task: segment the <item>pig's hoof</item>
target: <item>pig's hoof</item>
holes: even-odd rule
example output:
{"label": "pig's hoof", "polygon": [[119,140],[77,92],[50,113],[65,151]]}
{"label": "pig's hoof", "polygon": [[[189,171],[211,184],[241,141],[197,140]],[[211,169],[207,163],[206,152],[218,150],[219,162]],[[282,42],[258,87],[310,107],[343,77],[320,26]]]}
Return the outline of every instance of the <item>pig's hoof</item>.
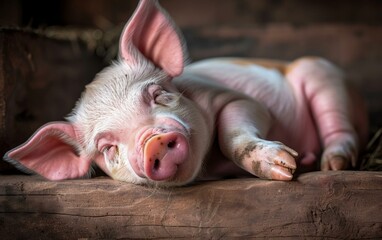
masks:
{"label": "pig's hoof", "polygon": [[321,170],[325,171],[332,170],[344,170],[348,168],[350,160],[343,156],[337,155],[331,155],[333,156],[328,156],[324,157],[321,161]]}
{"label": "pig's hoof", "polygon": [[295,159],[298,155],[297,152],[279,142],[261,141],[250,145],[245,148],[241,155],[241,162],[245,170],[261,178],[268,179],[279,180],[283,180],[285,181],[293,179],[293,174],[296,168],[296,164]]}
{"label": "pig's hoof", "polygon": [[357,151],[353,143],[350,141],[344,141],[342,142],[333,144],[325,149],[321,159],[321,170],[325,171],[330,170],[343,170],[348,169],[351,165],[355,168],[356,162]]}

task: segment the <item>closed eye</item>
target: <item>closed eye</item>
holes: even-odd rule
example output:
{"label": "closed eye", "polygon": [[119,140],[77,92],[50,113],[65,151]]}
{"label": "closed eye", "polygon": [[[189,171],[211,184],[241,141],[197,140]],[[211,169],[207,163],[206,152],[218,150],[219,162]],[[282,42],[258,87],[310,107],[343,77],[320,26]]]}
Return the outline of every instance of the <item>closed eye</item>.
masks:
{"label": "closed eye", "polygon": [[162,90],[159,94],[158,92],[157,94],[154,98],[154,102],[157,104],[165,106],[167,106],[169,105],[177,99],[175,98],[177,98],[175,94],[169,93],[165,91]]}
{"label": "closed eye", "polygon": [[151,99],[151,102],[156,105],[164,106],[165,107],[169,107],[173,106],[178,103],[178,99],[180,98],[180,95],[178,94],[166,91],[161,85],[153,84],[148,87],[147,91]]}

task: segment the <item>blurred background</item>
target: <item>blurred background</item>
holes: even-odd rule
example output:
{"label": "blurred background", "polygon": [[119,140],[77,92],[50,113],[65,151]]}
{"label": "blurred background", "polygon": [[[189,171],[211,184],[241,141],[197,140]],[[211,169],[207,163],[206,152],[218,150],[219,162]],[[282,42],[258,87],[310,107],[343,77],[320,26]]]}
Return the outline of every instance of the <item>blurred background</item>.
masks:
{"label": "blurred background", "polygon": [[[339,0],[333,1],[311,0],[191,0],[160,0],[160,4],[167,10],[176,23],[182,30],[188,43],[191,59],[196,60],[207,57],[229,55],[274,58],[289,60],[305,55],[317,55],[328,58],[344,68],[353,82],[361,83],[362,92],[372,98],[382,95],[375,91],[380,89],[382,56],[382,0]],[[86,29],[97,29],[102,31],[92,35],[93,39],[102,36],[102,43],[109,51],[106,61],[116,55],[116,47],[109,49],[117,40],[123,24],[129,19],[137,4],[138,0],[56,0],[52,1],[44,0],[0,0],[0,26],[7,27],[17,27],[49,31],[54,29],[59,36],[58,29],[82,31]],[[377,101],[367,102],[373,110],[382,110],[381,104]],[[107,54],[98,48],[98,54]]]}
{"label": "blurred background", "polygon": [[[316,24],[355,24],[380,25],[382,21],[382,2],[378,0],[347,0],[327,1],[313,0],[307,1],[299,0],[185,0],[160,0],[161,5],[167,10],[181,28],[225,25],[238,26],[252,26],[274,24],[291,24],[297,26]],[[53,25],[66,26],[75,26],[91,28],[105,28],[125,22],[130,16],[137,4],[138,0],[57,0],[53,1],[43,0],[1,0],[0,5],[0,24],[5,25],[37,27],[45,27]]]}

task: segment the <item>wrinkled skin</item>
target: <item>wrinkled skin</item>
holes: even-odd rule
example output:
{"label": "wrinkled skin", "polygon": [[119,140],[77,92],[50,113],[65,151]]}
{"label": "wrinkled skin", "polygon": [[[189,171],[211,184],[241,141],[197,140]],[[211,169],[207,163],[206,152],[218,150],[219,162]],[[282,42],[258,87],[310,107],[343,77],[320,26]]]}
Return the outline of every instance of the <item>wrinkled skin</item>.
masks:
{"label": "wrinkled skin", "polygon": [[218,178],[246,173],[266,179],[291,180],[297,167],[302,171],[311,169],[320,161],[322,170],[339,170],[354,166],[367,132],[367,120],[362,101],[356,94],[348,92],[343,74],[332,63],[320,58],[302,58],[290,63],[277,61],[235,58],[208,59],[185,66],[187,51],[181,35],[169,17],[156,1],[143,0],[121,34],[119,60],[99,73],[93,82],[89,84],[66,122],[54,122],[44,125],[24,144],[8,152],[4,158],[26,172],[37,173],[51,180],[59,180],[89,176],[94,163],[114,179],[140,184],[163,186],[177,186],[187,184],[198,178]]}

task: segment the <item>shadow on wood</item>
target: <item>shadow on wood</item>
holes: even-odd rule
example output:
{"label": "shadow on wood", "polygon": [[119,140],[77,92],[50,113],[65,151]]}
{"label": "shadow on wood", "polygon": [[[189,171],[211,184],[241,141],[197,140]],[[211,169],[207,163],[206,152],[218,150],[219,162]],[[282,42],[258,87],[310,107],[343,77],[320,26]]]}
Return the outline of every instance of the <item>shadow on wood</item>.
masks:
{"label": "shadow on wood", "polygon": [[119,238],[197,238],[214,239],[240,237],[247,238],[302,238],[371,239],[382,238],[382,172],[363,172],[341,171],[339,172],[314,172],[301,175],[297,180],[290,182],[267,181],[254,178],[203,182],[187,187],[168,189],[154,189],[116,181],[106,178],[99,178],[83,180],[70,180],[58,182],[46,181],[36,176],[0,176],[0,239],[67,239],[90,238],[114,239]]}

